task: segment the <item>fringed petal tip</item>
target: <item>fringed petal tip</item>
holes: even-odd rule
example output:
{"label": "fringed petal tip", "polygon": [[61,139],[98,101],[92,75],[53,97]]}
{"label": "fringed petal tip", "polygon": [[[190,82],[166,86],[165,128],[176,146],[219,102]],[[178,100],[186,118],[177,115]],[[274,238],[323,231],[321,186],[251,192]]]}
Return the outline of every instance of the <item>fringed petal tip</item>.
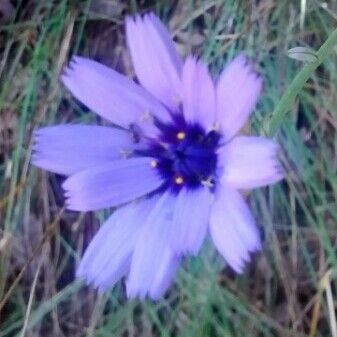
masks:
{"label": "fringed petal tip", "polygon": [[81,90],[79,85],[83,76],[83,73],[87,70],[84,68],[90,68],[90,60],[80,56],[73,55],[69,61],[67,66],[64,67],[60,75],[60,80],[65,87],[76,97],[81,101],[81,97],[83,89]]}
{"label": "fringed petal tip", "polygon": [[200,74],[201,73],[203,74],[201,75],[208,74],[209,76],[209,72],[207,64],[198,56],[193,54],[189,54],[185,59],[184,68],[188,68],[186,70],[190,73],[195,71],[196,68]]}
{"label": "fringed petal tip", "polygon": [[[250,76],[254,79],[258,80],[262,82],[263,82],[262,78],[257,69],[257,64],[250,58],[243,53],[241,53],[235,57],[227,66],[232,73],[233,71],[233,74],[238,73],[247,77]],[[220,75],[219,81],[221,77],[222,76],[226,76],[225,73],[226,67],[223,72]]]}
{"label": "fringed petal tip", "polygon": [[123,130],[110,127],[96,126],[92,125],[66,124],[67,125],[49,126],[41,128],[35,131],[33,135],[34,140],[33,149],[33,163],[40,167],[55,173],[66,175],[71,175],[88,168],[96,166],[105,165],[115,159],[123,159],[122,149],[126,151],[132,151],[133,147],[133,140],[129,133]]}
{"label": "fringed petal tip", "polygon": [[41,139],[44,135],[44,128],[40,128],[33,131],[32,136],[32,157],[36,156],[40,151],[41,149]]}
{"label": "fringed petal tip", "polygon": [[179,264],[180,266],[181,257],[176,255],[171,259],[162,265],[156,273],[155,277],[152,283],[148,286],[144,287],[140,284],[133,283],[129,278],[126,281],[126,294],[129,299],[138,299],[142,300],[148,298],[154,301],[160,300],[165,294],[170,286],[177,271]]}
{"label": "fringed petal tip", "polygon": [[127,128],[132,124],[137,125],[140,129],[148,134],[155,133],[156,129],[150,121],[143,118],[144,112],[149,111],[160,119],[164,120],[168,118],[168,113],[164,106],[157,101],[149,92],[125,76],[95,61],[79,56],[73,56],[68,66],[64,68],[63,72],[60,77],[61,81],[65,86],[74,96],[91,110],[98,114],[102,117],[120,126]]}
{"label": "fringed petal tip", "polygon": [[217,191],[217,196],[212,208],[210,216],[210,233],[213,241],[217,249],[231,268],[238,273],[242,273],[246,264],[250,261],[251,254],[261,249],[261,243],[260,236],[253,217],[248,206],[238,191],[227,185],[221,184]]}
{"label": "fringed petal tip", "polygon": [[238,69],[237,68],[238,76],[244,77],[247,82],[250,82],[251,90],[253,87],[252,94],[254,94],[258,98],[261,94],[263,90],[263,79],[262,77],[257,70],[256,64],[250,59],[243,55],[238,56],[238,58],[240,58],[237,65]]}
{"label": "fringed petal tip", "polygon": [[193,123],[197,123],[203,126],[208,131],[212,129],[215,125],[216,105],[216,95],[214,83],[207,66],[202,60],[198,59],[195,56],[191,55],[186,58],[182,72],[183,96],[183,111],[186,121]]}
{"label": "fringed petal tip", "polygon": [[81,274],[77,272],[75,276],[77,281],[81,282],[88,287],[89,287],[95,290],[98,294],[103,295],[113,289],[113,288],[118,282],[110,284],[101,284],[96,280],[92,277],[91,278],[87,275],[83,274]]}
{"label": "fringed petal tip", "polygon": [[136,220],[146,218],[148,214],[151,210],[156,200],[155,198],[151,198],[135,203],[131,203],[117,209],[100,228],[85,251],[77,270],[76,276],[96,288],[101,292],[111,289],[117,282],[125,277],[129,273],[131,260],[134,249],[144,225]]}
{"label": "fringed petal tip", "polygon": [[284,171],[278,158],[280,147],[276,142],[271,139],[262,137],[246,136],[237,136],[230,142],[219,150],[219,164],[223,169],[223,173],[221,177],[222,182],[238,189],[247,189],[261,187],[275,183],[284,178]]}
{"label": "fringed petal tip", "polygon": [[68,196],[67,203],[69,209],[81,211],[90,211],[118,206],[147,195],[161,186],[163,183],[162,179],[156,171],[152,169],[150,163],[152,159],[147,157],[139,157],[135,158],[114,160],[104,165],[89,168],[81,171],[71,176],[64,182],[62,186]]}
{"label": "fringed petal tip", "polygon": [[128,299],[133,300],[144,300],[147,298],[153,301],[158,301],[164,296],[167,289],[166,288],[164,292],[161,291],[157,293],[154,293],[150,291],[141,291],[137,289],[130,289],[132,288],[128,287],[128,283],[126,283],[126,295]]}
{"label": "fringed petal tip", "polygon": [[170,235],[172,219],[171,213],[174,207],[174,199],[170,193],[166,192],[158,200],[145,221],[144,228],[141,233],[138,240],[133,253],[130,267],[130,271],[127,281],[127,293],[129,297],[136,297],[141,298],[148,297],[155,299],[163,295],[171,283],[177,269],[180,260],[173,251],[168,242]]}
{"label": "fringed petal tip", "polygon": [[237,253],[237,256],[233,258],[234,257],[229,257],[222,253],[221,254],[224,260],[226,265],[232,270],[238,274],[242,274],[244,273],[246,268],[249,264],[251,261],[253,253],[254,254],[262,250],[262,246],[259,240],[255,247],[245,250],[243,250],[239,253]]}
{"label": "fringed petal tip", "polygon": [[[180,257],[176,256],[169,264],[164,266],[155,276],[155,278],[149,287],[143,287],[139,284],[130,284],[128,277],[129,269],[129,263],[123,271],[124,272],[113,275],[110,272],[110,277],[104,276],[106,274],[110,271],[106,270],[99,272],[99,269],[95,270],[90,270],[93,267],[87,263],[81,263],[76,272],[76,279],[93,288],[97,290],[97,292],[103,294],[110,290],[121,280],[125,282],[126,297],[129,299],[136,299],[143,300],[147,298],[154,301],[158,301],[164,296],[172,282],[172,280],[180,263]],[[110,257],[112,261],[111,266],[113,263],[113,257]],[[85,268],[90,269],[85,271]]]}
{"label": "fringed petal tip", "polygon": [[262,250],[262,245],[260,241],[258,241],[255,247],[250,249],[247,253],[242,253],[242,257],[238,257],[238,260],[234,262],[235,261],[226,260],[226,258],[224,258],[225,262],[228,266],[230,268],[238,274],[242,274],[246,271],[245,270],[251,261],[254,253],[255,254]]}
{"label": "fringed petal tip", "polygon": [[84,60],[84,58],[79,56],[73,55],[66,66],[64,66],[60,75],[61,82],[67,87],[68,87],[66,83],[64,83],[64,80],[68,80],[66,79],[73,76],[75,76],[79,66],[81,65],[81,60]]}
{"label": "fringed petal tip", "polygon": [[[190,191],[185,188],[179,192],[177,197],[172,218],[171,230],[170,235],[167,239],[170,243],[173,250],[177,255],[197,255],[201,247],[207,232],[210,209],[213,199],[207,187],[194,191]],[[195,207],[197,203],[199,206]]]}
{"label": "fringed petal tip", "polygon": [[217,117],[220,123],[223,134],[227,140],[232,138],[246,122],[251,114],[262,91],[263,85],[262,77],[254,70],[254,67],[250,61],[243,55],[239,55],[224,68],[217,82]]}
{"label": "fringed petal tip", "polygon": [[32,149],[31,162],[33,166],[41,168],[44,168],[45,158],[46,154],[48,154],[48,146],[45,145],[43,140],[44,132],[44,128],[40,128],[33,131],[32,138]]}
{"label": "fringed petal tip", "polygon": [[180,74],[182,67],[182,59],[178,54],[169,33],[166,28],[156,16],[152,13],[148,13],[143,15],[138,15],[132,18],[128,17],[125,22],[126,24],[126,31],[127,41],[136,74],[139,81],[142,85],[145,88],[161,102],[175,112],[179,106],[181,86],[180,79]]}
{"label": "fringed petal tip", "polygon": [[116,280],[116,282],[107,284],[105,283],[100,283],[100,281],[96,279],[96,276],[92,275],[91,276],[82,271],[81,273],[77,271],[75,275],[76,279],[77,280],[81,282],[85,285],[97,291],[97,293],[102,295],[104,294],[113,288],[120,280]]}
{"label": "fringed petal tip", "polygon": [[[112,287],[120,280],[128,275],[127,284],[127,297],[144,299],[146,297],[156,300],[163,296],[171,283],[181,259],[174,255],[163,240],[161,235],[164,229],[168,230],[166,221],[157,222],[157,211],[167,211],[167,204],[158,203],[158,198],[150,198],[136,203],[132,203],[118,209],[99,230],[87,248],[78,268],[76,276],[82,280],[103,292]],[[136,219],[149,219],[140,224]],[[153,221],[157,224],[154,228]]]}
{"label": "fringed petal tip", "polygon": [[171,45],[171,40],[169,31],[167,29],[163,24],[159,18],[152,12],[147,12],[147,13],[132,15],[127,15],[125,19],[126,30],[131,25],[144,25],[142,24],[150,25],[159,33],[161,38],[165,41],[162,41],[167,45],[168,41]]}

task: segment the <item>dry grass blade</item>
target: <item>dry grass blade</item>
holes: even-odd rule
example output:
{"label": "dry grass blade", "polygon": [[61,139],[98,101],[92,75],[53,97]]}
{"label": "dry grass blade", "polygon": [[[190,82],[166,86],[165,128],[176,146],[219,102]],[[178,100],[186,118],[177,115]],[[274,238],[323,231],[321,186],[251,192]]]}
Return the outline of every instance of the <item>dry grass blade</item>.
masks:
{"label": "dry grass blade", "polygon": [[38,264],[34,278],[32,284],[29,296],[28,305],[27,303],[27,308],[24,321],[23,327],[21,332],[20,337],[24,337],[26,333],[26,329],[27,329],[33,302],[35,290],[36,288],[38,279],[42,265],[43,258],[41,257]]}
{"label": "dry grass blade", "polygon": [[3,297],[0,302],[0,314],[3,309],[11,295],[19,283],[26,270],[29,266],[30,264],[33,260],[38,254],[48,239],[50,240],[53,235],[56,228],[64,212],[64,209],[62,209],[52,223],[47,227],[45,232],[41,241],[36,247],[24,266],[19,273],[7,291]]}

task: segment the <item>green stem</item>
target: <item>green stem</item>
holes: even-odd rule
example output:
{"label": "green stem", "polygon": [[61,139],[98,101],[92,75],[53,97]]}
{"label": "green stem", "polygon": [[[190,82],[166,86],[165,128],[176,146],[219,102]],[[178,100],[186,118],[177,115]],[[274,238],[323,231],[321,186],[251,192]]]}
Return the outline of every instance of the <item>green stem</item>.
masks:
{"label": "green stem", "polygon": [[316,53],[317,60],[313,62],[307,63],[302,69],[296,76],[285,92],[276,106],[273,113],[269,126],[269,135],[275,135],[287,113],[291,110],[292,105],[296,97],[302,89],[306,82],[321,63],[325,60],[329,53],[337,43],[337,29],[335,29],[329,36],[328,38]]}

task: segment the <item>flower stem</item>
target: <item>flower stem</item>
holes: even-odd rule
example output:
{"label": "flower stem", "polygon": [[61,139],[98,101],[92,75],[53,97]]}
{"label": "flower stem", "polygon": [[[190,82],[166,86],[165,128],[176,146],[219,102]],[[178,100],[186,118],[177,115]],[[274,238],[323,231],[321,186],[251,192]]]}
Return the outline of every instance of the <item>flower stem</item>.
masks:
{"label": "flower stem", "polygon": [[276,106],[270,121],[269,128],[269,135],[275,135],[287,113],[291,110],[291,107],[296,97],[302,89],[305,83],[310,77],[320,64],[325,60],[329,53],[337,43],[337,29],[335,29],[324,43],[319,49],[316,54],[317,58],[316,61],[307,63],[295,77],[289,86],[284,93],[279,102]]}

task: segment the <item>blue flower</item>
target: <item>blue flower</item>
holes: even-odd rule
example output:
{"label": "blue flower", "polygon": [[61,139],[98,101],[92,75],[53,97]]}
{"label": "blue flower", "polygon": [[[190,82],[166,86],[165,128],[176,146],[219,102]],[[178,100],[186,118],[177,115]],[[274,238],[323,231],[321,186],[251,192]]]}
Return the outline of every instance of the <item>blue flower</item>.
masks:
{"label": "blue flower", "polygon": [[262,90],[262,81],[244,56],[240,55],[227,65],[216,82],[212,79],[205,64],[190,55],[184,62],[177,53],[166,29],[155,15],[149,14],[126,19],[126,30],[128,43],[139,84],[97,62],[77,56],[73,57],[61,80],[75,97],[102,117],[116,124],[121,128],[86,125],[62,125],[43,128],[36,131],[33,164],[47,170],[68,176],[63,185],[68,210],[85,211],[120,206],[102,226],[86,250],[77,272],[78,277],[102,290],[112,287],[120,278],[127,277],[127,293],[129,297],[149,297],[156,299],[162,296],[170,284],[182,258],[188,254],[197,255],[208,231],[217,248],[232,269],[241,273],[251,253],[260,249],[259,233],[249,209],[238,190],[263,186],[277,182],[283,177],[277,157],[277,144],[272,140],[261,137],[235,136],[250,115]]}

